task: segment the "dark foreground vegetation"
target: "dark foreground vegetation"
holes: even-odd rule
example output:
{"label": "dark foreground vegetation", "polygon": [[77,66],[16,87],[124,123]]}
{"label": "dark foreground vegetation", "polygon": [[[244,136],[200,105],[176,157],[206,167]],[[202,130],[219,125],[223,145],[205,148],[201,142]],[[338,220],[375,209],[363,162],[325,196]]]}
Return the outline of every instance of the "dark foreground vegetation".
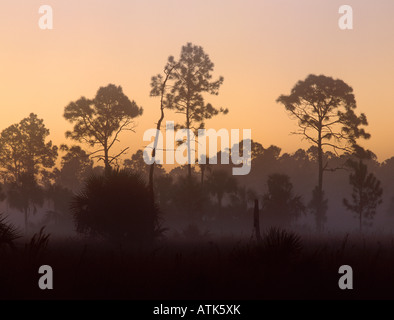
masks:
{"label": "dark foreground vegetation", "polygon": [[[394,283],[394,242],[392,236],[370,236],[367,242],[363,236],[354,235],[317,237],[310,235],[301,236],[278,229],[272,229],[263,234],[261,243],[251,240],[238,240],[234,238],[205,240],[182,235],[183,239],[163,240],[148,248],[117,246],[80,239],[54,240],[48,242],[44,232],[25,244],[21,241],[14,248],[3,245],[0,252],[0,299],[196,299],[392,299]],[[54,281],[54,290],[40,290],[38,286],[38,268],[43,264],[53,267]],[[354,290],[340,290],[338,286],[340,265],[351,265],[354,273]]]}

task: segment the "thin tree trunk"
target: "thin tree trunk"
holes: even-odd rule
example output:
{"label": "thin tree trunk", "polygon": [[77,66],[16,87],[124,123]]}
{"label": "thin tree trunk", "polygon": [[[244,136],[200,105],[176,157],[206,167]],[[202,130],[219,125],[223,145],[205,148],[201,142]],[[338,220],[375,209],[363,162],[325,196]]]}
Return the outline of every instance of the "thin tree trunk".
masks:
{"label": "thin tree trunk", "polygon": [[223,195],[219,195],[218,193],[218,197],[217,195],[218,199],[219,211],[221,211],[222,205],[222,201]]}
{"label": "thin tree trunk", "polygon": [[104,148],[104,160],[105,170],[105,174],[109,174],[109,173],[111,169],[109,162],[109,158],[107,145],[105,143]]}
{"label": "thin tree trunk", "polygon": [[204,181],[205,165],[201,165],[203,166],[200,166],[201,174],[201,187],[203,187]]}
{"label": "thin tree trunk", "polygon": [[322,141],[321,130],[319,130],[318,135],[318,189],[318,193],[317,198],[318,196],[316,215],[317,215],[316,220],[317,224],[316,226],[318,231],[321,232],[323,228],[323,214],[324,214],[322,209],[323,195],[323,158]]}
{"label": "thin tree trunk", "polygon": [[[157,147],[159,131],[160,131],[162,122],[164,118],[164,101],[165,87],[171,73],[175,66],[172,66],[167,72],[166,77],[162,85],[161,91],[161,95],[160,108],[161,113],[156,129],[158,130],[156,134],[154,148],[153,146],[152,155],[152,159],[154,159],[156,155],[156,151]],[[155,161],[152,161],[154,162],[150,165],[149,172],[149,189],[151,196],[153,202],[154,200],[154,196],[153,179],[154,175]]]}
{"label": "thin tree trunk", "polygon": [[25,230],[26,236],[28,232],[28,209],[26,208],[24,208],[24,216]]}
{"label": "thin tree trunk", "polygon": [[358,191],[359,191],[359,199],[360,203],[359,210],[359,218],[360,230],[360,234],[362,231],[362,216],[363,208],[361,204],[363,191],[363,187],[361,186]]}
{"label": "thin tree trunk", "polygon": [[[362,215],[363,209],[360,203],[359,216],[360,232],[361,234],[362,230]],[[362,188],[359,192],[359,195],[360,201],[361,203],[362,192]]]}
{"label": "thin tree trunk", "polygon": [[188,176],[190,180],[191,178],[191,156],[190,139],[190,128],[189,111],[189,106],[187,109],[187,123],[186,121],[187,127],[187,144],[188,162]]}
{"label": "thin tree trunk", "polygon": [[255,199],[254,202],[254,230],[256,237],[257,241],[261,241],[260,225],[259,214],[259,203],[258,199]]}
{"label": "thin tree trunk", "polygon": [[362,232],[362,213],[360,212],[359,218],[360,228],[360,232]]}

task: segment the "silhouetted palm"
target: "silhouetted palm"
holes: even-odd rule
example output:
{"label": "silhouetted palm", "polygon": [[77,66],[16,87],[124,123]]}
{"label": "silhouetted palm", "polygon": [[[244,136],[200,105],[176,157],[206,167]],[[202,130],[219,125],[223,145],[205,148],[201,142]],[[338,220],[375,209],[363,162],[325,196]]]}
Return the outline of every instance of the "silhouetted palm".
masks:
{"label": "silhouetted palm", "polygon": [[115,241],[152,241],[159,232],[158,223],[158,208],[150,202],[150,198],[149,191],[146,184],[139,175],[125,170],[112,170],[107,174],[99,176],[93,176],[88,179],[79,195],[75,196],[71,207],[78,232],[94,235],[99,235]]}
{"label": "silhouetted palm", "polygon": [[290,258],[296,257],[302,249],[302,245],[301,238],[297,234],[281,229],[273,227],[267,231],[263,237],[262,242],[262,247],[264,254],[271,258],[277,259]]}

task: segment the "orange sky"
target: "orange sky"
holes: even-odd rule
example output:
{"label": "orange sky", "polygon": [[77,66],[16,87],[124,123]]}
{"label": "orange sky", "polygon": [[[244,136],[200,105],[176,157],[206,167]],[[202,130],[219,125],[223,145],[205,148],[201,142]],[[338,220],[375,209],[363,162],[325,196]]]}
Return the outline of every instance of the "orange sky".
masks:
{"label": "orange sky", "polygon": [[[218,96],[207,99],[218,107],[228,107],[231,113],[207,122],[207,128],[251,128],[253,139],[267,147],[272,144],[280,146],[284,152],[293,152],[300,147],[308,147],[297,137],[289,134],[296,129],[296,123],[289,119],[283,107],[274,101],[281,94],[288,94],[295,83],[311,73],[322,74],[342,79],[354,88],[359,112],[366,113],[372,138],[364,145],[376,153],[381,161],[394,155],[394,144],[390,141],[394,134],[394,67],[394,1],[332,0],[246,0],[241,1],[225,0],[196,1],[174,0],[141,0],[137,1],[109,0],[49,0],[45,1],[27,0],[1,0],[0,5],[0,101],[1,105],[0,130],[19,121],[31,112],[37,112],[51,132],[51,139],[57,144],[65,142],[64,133],[71,126],[62,118],[64,106],[83,95],[92,98],[99,87],[112,83],[122,86],[128,96],[144,107],[144,115],[138,119],[137,134],[127,133],[122,137],[122,146],[130,146],[133,151],[143,147],[142,134],[147,129],[153,127],[159,115],[159,100],[149,97],[151,76],[160,73],[169,55],[178,56],[182,45],[188,42],[203,46],[215,64],[215,76],[223,75],[225,80]],[[343,31],[338,28],[338,8],[344,4],[352,5],[354,12],[354,31]],[[41,4],[52,5],[54,12],[54,30],[44,31],[38,28],[38,10]],[[165,119],[170,120],[174,118],[170,112]]]}

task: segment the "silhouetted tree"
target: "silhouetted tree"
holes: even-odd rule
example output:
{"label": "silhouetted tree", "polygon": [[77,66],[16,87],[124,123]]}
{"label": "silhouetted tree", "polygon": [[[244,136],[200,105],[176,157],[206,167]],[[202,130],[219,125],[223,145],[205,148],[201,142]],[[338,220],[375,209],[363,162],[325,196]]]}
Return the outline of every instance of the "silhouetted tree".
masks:
{"label": "silhouetted tree", "polygon": [[254,163],[260,165],[261,167],[270,166],[274,163],[278,161],[280,156],[281,150],[282,149],[274,145],[272,145],[269,147],[264,149],[256,155],[254,159]]}
{"label": "silhouetted tree", "polygon": [[[252,140],[250,140],[251,149],[246,156],[245,154],[244,156],[244,143],[250,139],[245,139],[241,141],[240,142],[233,145],[234,148],[239,150],[239,156],[249,159],[250,163],[249,164],[254,171],[254,165],[251,164],[264,155],[264,153],[269,154],[272,150],[272,148],[276,148],[278,147],[272,146],[270,148],[266,149],[259,143]],[[219,151],[217,155],[217,159],[221,159],[219,158],[226,152],[233,157],[232,151],[232,147],[228,150],[224,151]],[[215,165],[215,167],[219,167],[224,170],[232,170],[232,166],[226,165]],[[256,174],[253,170],[253,174],[257,179],[258,175],[259,174]],[[279,153],[280,153],[280,148],[278,148]]]}
{"label": "silhouetted tree", "polygon": [[203,162],[200,158],[198,161],[198,165],[200,172],[200,178],[201,186],[203,189],[204,183],[204,181],[205,175],[207,171],[210,172],[212,171],[212,167],[209,163],[203,163]]}
{"label": "silhouetted tree", "polygon": [[3,185],[0,184],[0,202],[4,201],[6,198],[6,192],[5,194]]}
{"label": "silhouetted tree", "polygon": [[[144,153],[142,149],[136,151],[136,153],[132,155],[130,159],[125,159],[123,163],[124,168],[132,171],[139,174],[144,180],[148,181],[149,176],[150,172],[150,165],[147,164],[144,159]],[[161,175],[165,174],[165,170],[161,164],[157,164],[158,174]],[[153,184],[153,179],[152,182]]]}
{"label": "silhouetted tree", "polygon": [[[292,89],[290,95],[281,95],[276,101],[282,103],[291,116],[298,121],[299,130],[294,133],[302,135],[302,137],[317,147],[318,175],[318,183],[316,191],[320,194],[315,199],[323,199],[322,195],[323,191],[323,173],[328,166],[328,163],[323,163],[323,148],[330,147],[336,152],[340,150],[351,153],[353,153],[357,138],[363,138],[367,139],[371,136],[360,126],[368,124],[366,116],[362,114],[358,117],[353,110],[356,109],[356,103],[352,88],[341,80],[321,75],[310,75],[303,81],[299,81]],[[323,225],[317,225],[318,230],[322,229]],[[322,212],[317,211],[316,214],[321,216]],[[322,221],[322,219],[318,219],[315,221]]]}
{"label": "silhouetted tree", "polygon": [[372,219],[376,213],[376,208],[382,201],[383,190],[380,181],[375,177],[373,173],[368,173],[368,168],[360,159],[359,161],[349,160],[347,165],[354,171],[349,177],[349,182],[353,189],[351,196],[351,202],[344,197],[343,202],[347,209],[357,214],[359,220],[360,232],[362,229],[362,218]]}
{"label": "silhouetted tree", "polygon": [[[178,182],[180,179],[186,175],[188,175],[188,166],[186,165],[181,165],[183,166],[178,166],[171,170],[170,172],[170,176],[173,177],[174,181],[174,182]],[[198,175],[198,171],[197,173],[194,166],[191,168],[192,172],[192,177],[194,177]]]}
{"label": "silhouetted tree", "polygon": [[315,217],[316,226],[318,226],[317,230],[321,230],[323,225],[325,224],[327,220],[328,200],[325,196],[325,192],[324,191],[320,192],[317,186],[313,189],[312,194],[312,198],[308,205],[308,207]]}
{"label": "silhouetted tree", "polygon": [[305,207],[300,196],[293,196],[293,186],[288,175],[280,174],[273,174],[269,176],[267,181],[268,191],[263,197],[263,206],[262,211],[264,216],[263,220],[273,224],[284,226],[290,225],[294,221],[305,211]]}
{"label": "silhouetted tree", "polygon": [[61,169],[56,169],[54,171],[56,183],[61,185],[73,191],[78,190],[88,175],[92,173],[93,167],[93,160],[89,158],[88,153],[79,146],[73,146],[69,147],[66,145],[61,145],[60,150],[67,153],[62,157],[61,165]]}
{"label": "silhouetted tree", "polygon": [[233,193],[237,191],[237,183],[236,179],[225,171],[221,170],[215,170],[210,173],[207,179],[207,188],[209,191],[209,193],[217,197],[219,208],[220,210],[222,207],[222,199],[226,193]]}
{"label": "silhouetted tree", "polygon": [[262,150],[256,157],[252,159],[251,170],[252,173],[244,177],[248,180],[248,186],[253,186],[259,188],[255,190],[261,189],[261,180],[267,180],[269,175],[286,169],[281,166],[280,159],[281,148],[271,145],[271,146]]}
{"label": "silhouetted tree", "polygon": [[259,207],[259,203],[258,199],[254,199],[254,203],[253,222],[253,227],[257,242],[262,240],[260,230],[260,220]]}
{"label": "silhouetted tree", "polygon": [[158,130],[155,139],[154,146],[151,153],[152,159],[152,163],[149,169],[149,188],[152,195],[152,201],[154,201],[154,190],[153,183],[155,163],[155,159],[157,147],[159,136],[159,132],[161,129],[161,125],[165,115],[164,111],[168,106],[165,99],[167,92],[169,86],[167,85],[168,81],[172,79],[172,73],[176,65],[174,58],[170,56],[166,65],[164,69],[164,77],[160,74],[152,77],[151,82],[151,89],[150,96],[155,97],[160,97],[160,117],[157,123],[156,129]]}
{"label": "silhouetted tree", "polygon": [[31,213],[35,214],[37,211],[37,206],[42,207],[44,200],[44,193],[42,187],[39,186],[36,179],[33,174],[25,172],[27,173],[21,173],[17,182],[11,182],[8,186],[7,196],[8,202],[11,208],[15,208],[24,214],[25,231],[28,232],[28,222],[29,214]]}
{"label": "silhouetted tree", "polygon": [[[265,150],[263,146],[258,142],[251,140],[251,150],[250,157],[252,160],[260,156],[264,153]],[[243,153],[243,146],[245,142],[245,140],[242,140],[238,145],[240,156],[244,156]],[[271,147],[273,147],[272,145]],[[280,151],[279,152],[280,154]]]}
{"label": "silhouetted tree", "polygon": [[206,192],[204,193],[199,182],[194,176],[190,177],[184,175],[180,175],[177,179],[172,190],[172,200],[176,209],[182,213],[186,212],[188,220],[197,218],[197,216],[201,211],[203,207],[203,204],[207,202]]}
{"label": "silhouetted tree", "polygon": [[387,209],[387,214],[392,217],[394,214],[394,196],[391,196],[389,199],[389,203]]}
{"label": "silhouetted tree", "polygon": [[53,185],[49,186],[43,191],[47,200],[49,200],[52,205],[52,208],[46,212],[46,216],[44,218],[44,224],[48,224],[53,223],[55,227],[61,228],[63,229],[67,227],[71,229],[72,223],[72,218],[70,214],[70,204],[74,195],[72,191],[58,184]]}
{"label": "silhouetted tree", "polygon": [[[206,103],[203,94],[206,93],[217,95],[220,87],[224,80],[222,76],[217,81],[212,81],[212,73],[214,65],[201,46],[197,46],[187,42],[187,45],[182,47],[181,54],[179,60],[174,62],[171,56],[168,62],[177,64],[172,73],[172,89],[167,95],[164,103],[169,108],[175,109],[177,113],[181,114],[185,116],[185,122],[176,128],[181,128],[190,129],[194,131],[204,128],[205,121],[220,113],[227,114],[229,109],[216,109],[210,103]],[[188,153],[188,176],[191,177],[191,165],[192,159],[190,143],[192,139],[188,133],[186,141]]]}
{"label": "silhouetted tree", "polygon": [[238,186],[236,192],[230,194],[230,203],[232,208],[236,210],[238,214],[244,214],[247,210],[248,206],[248,202],[254,201],[254,200],[258,198],[254,191],[250,189],[248,189],[244,186]]}
{"label": "silhouetted tree", "polygon": [[65,107],[64,115],[65,119],[72,123],[75,123],[73,130],[66,132],[66,137],[70,138],[79,142],[87,142],[92,148],[98,145],[102,148],[95,151],[98,155],[93,156],[104,161],[106,172],[110,170],[112,162],[117,160],[128,148],[123,149],[117,154],[112,157],[109,153],[111,148],[118,140],[119,135],[122,131],[133,130],[133,119],[142,114],[143,109],[139,107],[124,94],[121,87],[110,84],[105,87],[100,87],[94,99],[90,100],[83,97]]}
{"label": "silhouetted tree", "polygon": [[72,202],[72,210],[78,232],[94,235],[102,236],[108,239],[119,242],[125,241],[138,242],[152,241],[158,234],[159,230],[158,223],[158,208],[150,201],[150,193],[146,183],[136,174],[126,170],[111,170],[107,174],[100,176],[93,176],[87,179],[85,186],[79,194],[75,196]]}
{"label": "silhouetted tree", "polygon": [[37,115],[31,113],[28,117],[23,119],[17,124],[12,125],[1,132],[0,139],[0,166],[6,170],[5,174],[12,181],[17,183],[21,174],[26,173],[30,175],[36,175],[46,169],[54,166],[57,156],[57,147],[52,145],[52,141],[44,142],[49,135],[49,131],[45,126],[42,119],[38,119]]}
{"label": "silhouetted tree", "polygon": [[173,178],[168,174],[164,174],[162,175],[158,175],[156,179],[155,180],[155,198],[159,206],[161,211],[164,211],[173,200],[173,195],[172,191],[174,187],[173,182]]}

